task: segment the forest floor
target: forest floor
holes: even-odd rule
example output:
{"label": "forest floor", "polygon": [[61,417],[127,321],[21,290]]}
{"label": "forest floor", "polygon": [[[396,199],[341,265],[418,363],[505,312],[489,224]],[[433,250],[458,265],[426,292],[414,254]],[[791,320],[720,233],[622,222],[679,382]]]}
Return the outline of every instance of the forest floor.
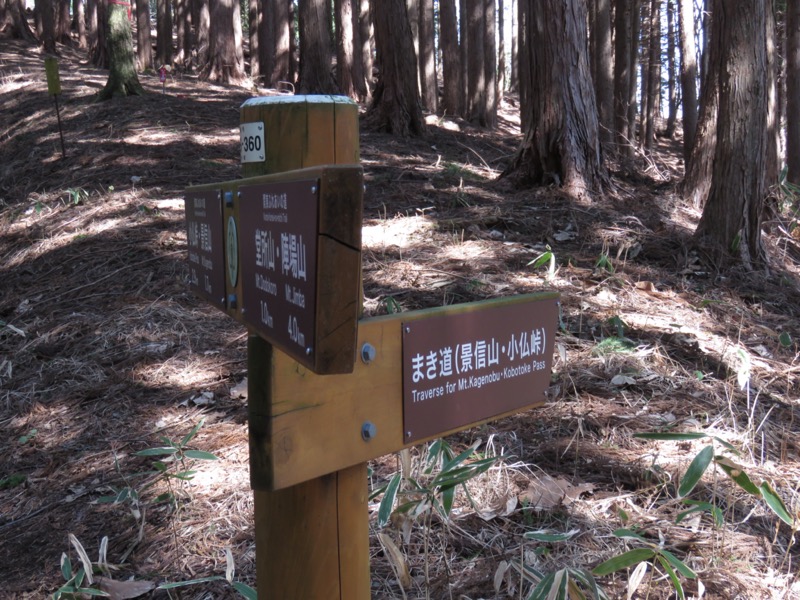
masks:
{"label": "forest floor", "polygon": [[[670,551],[699,575],[695,581],[681,576],[688,596],[725,599],[800,598],[793,533],[761,500],[747,494],[712,466],[690,498],[720,507],[720,526],[704,511],[675,522],[685,508],[675,491],[692,459],[711,439],[674,442],[635,439],[633,433],[664,430],[708,433],[738,449],[735,456],[716,440],[715,453],[726,454],[757,483],[768,480],[795,515],[800,504],[800,364],[800,255],[787,214],[771,217],[764,239],[771,259],[770,273],[719,272],[688,246],[700,213],[676,193],[682,170],[678,143],[661,139],[652,156],[613,166],[612,187],[591,201],[576,201],[553,187],[518,189],[499,175],[521,141],[515,105],[504,102],[499,128],[491,133],[452,119],[430,119],[428,138],[405,140],[362,130],[361,155],[367,181],[363,235],[364,301],[369,316],[551,289],[561,293],[563,315],[557,338],[550,401],[547,406],[453,436],[447,441],[458,452],[479,441],[478,451],[507,457],[468,485],[473,504],[460,492],[450,522],[395,519],[377,535],[377,497],[371,504],[371,585],[374,598],[516,599],[531,588],[510,565],[520,560],[546,574],[563,567],[588,568],[646,542]],[[147,96],[93,102],[106,77],[66,47],[60,60],[63,94],[59,97],[66,158],[62,157],[53,99],[47,93],[41,55],[37,48],[3,41],[0,51],[0,538],[0,598],[43,598],[64,583],[59,566],[63,552],[79,563],[67,534],[74,534],[94,561],[107,537],[105,556],[111,578],[148,585],[225,575],[227,548],[236,564],[236,580],[255,585],[254,509],[248,476],[245,329],[192,294],[187,286],[183,191],[187,186],[238,178],[239,105],[255,92],[203,83],[190,76],[169,78],[163,94],[157,76],[142,76]],[[202,419],[205,423],[188,445],[219,456],[218,462],[195,461],[196,477],[176,488],[179,509],[155,499],[168,488],[150,472],[152,460],[133,453],[184,437]],[[662,566],[600,578],[610,596],[658,599],[676,596]],[[371,489],[385,484],[404,460],[419,477],[426,450],[421,446],[402,457],[388,456],[372,462]],[[182,588],[183,599],[238,597],[224,580]],[[525,532],[574,532],[568,542],[525,540]],[[98,502],[126,487],[138,492],[140,501]],[[554,270],[529,265],[549,247],[555,256]],[[622,527],[637,531],[647,542],[613,536]],[[168,598],[168,591],[151,591],[145,597]],[[400,552],[386,550],[387,538]]]}

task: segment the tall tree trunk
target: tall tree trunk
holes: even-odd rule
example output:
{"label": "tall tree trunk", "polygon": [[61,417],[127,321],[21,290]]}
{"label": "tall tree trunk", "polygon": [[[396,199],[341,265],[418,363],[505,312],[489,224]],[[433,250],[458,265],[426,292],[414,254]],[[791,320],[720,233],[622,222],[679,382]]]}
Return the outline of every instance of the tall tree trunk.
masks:
{"label": "tall tree trunk", "polygon": [[484,0],[484,17],[483,21],[484,29],[483,33],[484,39],[484,54],[485,106],[481,124],[486,127],[491,128],[495,127],[497,119],[497,59],[495,13],[495,0]]}
{"label": "tall tree trunk", "polygon": [[683,147],[684,160],[687,164],[692,154],[697,127],[697,71],[694,22],[693,0],[678,0],[680,5],[681,83],[683,123]]}
{"label": "tall tree trunk", "polygon": [[656,122],[659,114],[660,100],[661,37],[660,0],[652,0],[650,12],[649,31],[648,82],[648,91],[647,112],[645,120],[644,147],[648,150],[652,149],[655,137]]}
{"label": "tall tree trunk", "polygon": [[780,141],[780,126],[777,90],[778,80],[778,72],[777,27],[773,2],[767,2],[766,7],[766,54],[768,66],[767,73],[767,146],[765,172],[765,180],[768,187],[778,182],[781,165],[779,157]]}
{"label": "tall tree trunk", "polygon": [[369,90],[364,70],[364,46],[361,40],[360,13],[360,0],[350,0],[352,4],[351,11],[351,29],[353,38],[352,49],[352,76],[357,99],[361,102],[366,102],[369,97]]}
{"label": "tall tree trunk", "polygon": [[9,32],[11,38],[25,40],[31,42],[35,41],[36,37],[31,29],[25,14],[24,0],[7,0],[5,14],[2,22],[0,22],[0,33]]}
{"label": "tall tree trunk", "polygon": [[75,14],[75,21],[78,38],[78,47],[81,49],[85,49],[88,47],[88,43],[86,25],[86,14],[85,5],[83,0],[75,0],[74,6]]}
{"label": "tall tree trunk", "polygon": [[510,73],[509,90],[515,91],[518,90],[519,80],[519,50],[518,27],[519,16],[518,9],[518,4],[517,0],[511,0],[511,33],[512,37],[511,42],[511,66]]}
{"label": "tall tree trunk", "polygon": [[340,93],[354,99],[358,99],[354,75],[354,60],[353,49],[354,45],[353,20],[353,0],[335,0],[335,18],[337,63],[336,68],[338,86]]}
{"label": "tall tree trunk", "polygon": [[645,148],[646,132],[649,103],[652,97],[650,90],[651,80],[649,76],[650,42],[650,13],[652,0],[643,0],[640,14],[641,16],[641,31],[639,53],[640,58],[639,69],[640,67],[639,79],[641,83],[641,102],[639,106],[638,145],[640,151]]}
{"label": "tall tree trunk", "polygon": [[367,88],[367,99],[371,98],[373,79],[373,70],[374,38],[371,25],[372,21],[369,5],[369,0],[359,0],[360,6],[360,14],[358,19],[360,35],[363,70]]}
{"label": "tall tree trunk", "polygon": [[767,93],[768,74],[766,30],[767,19],[765,3],[736,0],[715,0],[714,7],[712,43],[721,49],[722,63],[719,72],[719,109],[716,146],[711,187],[706,205],[695,235],[697,239],[710,243],[713,255],[721,263],[739,263],[748,268],[766,264],[766,256],[761,242],[762,210],[767,187],[765,180],[768,100]]}
{"label": "tall tree trunk", "polygon": [[70,13],[70,0],[57,0],[58,14],[56,36],[58,41],[63,44],[71,44],[71,35],[72,21]]}
{"label": "tall tree trunk", "polygon": [[176,50],[175,61],[177,65],[183,66],[187,59],[187,54],[191,52],[191,48],[186,46],[186,39],[187,19],[189,22],[189,27],[191,27],[190,20],[186,17],[189,12],[188,0],[174,0],[176,39]]}
{"label": "tall tree trunk", "polygon": [[462,114],[461,103],[462,96],[460,54],[458,36],[458,29],[455,0],[440,0],[440,42],[442,51],[443,73],[443,108],[445,113],[452,116]]}
{"label": "tall tree trunk", "polygon": [[424,107],[431,112],[436,112],[438,108],[438,94],[436,60],[435,43],[434,10],[433,0],[419,0],[419,60],[421,91],[421,97]]}
{"label": "tall tree trunk", "polygon": [[290,23],[290,8],[288,0],[271,0],[273,11],[271,20],[274,24],[275,56],[270,81],[272,87],[278,88],[282,82],[295,83],[290,68],[290,53],[291,49],[290,36],[291,32]]}
{"label": "tall tree trunk", "polygon": [[520,101],[520,114],[521,132],[526,132],[529,128],[534,108],[532,100],[532,93],[533,85],[532,76],[533,66],[531,62],[532,52],[531,43],[529,37],[531,29],[530,21],[532,17],[530,0],[517,0],[518,4],[518,85]]}
{"label": "tall tree trunk", "polygon": [[200,74],[201,79],[229,84],[241,83],[245,78],[244,61],[242,47],[242,34],[239,2],[235,0],[211,0],[211,9],[209,59]]}
{"label": "tall tree trunk", "polygon": [[505,37],[505,13],[504,0],[497,0],[497,20],[498,30],[497,34],[498,44],[497,81],[497,102],[500,103],[504,96],[505,88],[507,79],[506,74],[507,67]]}
{"label": "tall tree trunk", "polygon": [[796,184],[800,184],[800,1],[787,2],[786,13],[786,155],[788,171],[788,180]]}
{"label": "tall tree trunk", "polygon": [[150,25],[150,5],[149,0],[136,0],[137,36],[137,60],[140,69],[144,71],[153,69],[153,64],[152,43]]}
{"label": "tall tree trunk", "polygon": [[503,175],[517,174],[522,180],[535,184],[553,182],[562,183],[566,192],[576,197],[582,197],[602,189],[606,176],[602,163],[597,120],[597,111],[587,52],[586,6],[582,0],[523,0],[528,3],[530,19],[526,43],[519,50],[530,54],[532,80],[530,124],[514,159]]}
{"label": "tall tree trunk", "polygon": [[[99,27],[99,15],[98,4],[103,0],[87,0],[87,39],[89,46],[89,51],[90,63],[94,65],[95,53],[98,45]],[[103,40],[103,47],[105,46],[105,42]]]}
{"label": "tall tree trunk", "polygon": [[173,28],[171,2],[168,0],[157,0],[157,36],[156,47],[157,59],[159,66],[164,65],[172,65],[173,59],[173,53],[172,36]]}
{"label": "tall tree trunk", "polygon": [[632,8],[633,0],[616,0],[615,19],[615,38],[614,42],[615,58],[614,83],[614,128],[618,150],[621,154],[625,155],[632,142],[628,118],[630,80],[633,76],[631,63],[632,25]]}
{"label": "tall tree trunk", "polygon": [[460,53],[462,97],[461,100],[461,117],[468,118],[470,109],[469,90],[469,86],[470,42],[468,33],[467,0],[459,0],[459,25]]}
{"label": "tall tree trunk", "polygon": [[404,0],[380,0],[380,9],[375,11],[376,5],[372,4],[379,73],[379,77],[367,118],[368,122],[378,129],[401,136],[416,135],[420,136],[425,134],[426,128],[421,109],[417,84],[417,62],[414,50],[412,33]]}
{"label": "tall tree trunk", "polygon": [[109,76],[106,84],[97,97],[101,100],[107,100],[117,96],[140,95],[145,93],[139,82],[135,67],[132,36],[127,7],[118,3],[109,3],[107,10],[108,17],[107,42],[109,61]]}
{"label": "tall tree trunk", "polygon": [[631,15],[631,45],[629,49],[631,53],[630,61],[631,71],[631,76],[629,80],[628,99],[627,107],[628,109],[628,126],[630,144],[627,148],[627,156],[633,156],[637,135],[637,104],[636,100],[637,92],[637,80],[636,73],[638,68],[639,60],[641,21],[641,0],[632,0]]}
{"label": "tall tree trunk", "polygon": [[43,47],[45,54],[56,54],[56,39],[55,18],[53,12],[53,3],[49,0],[36,0],[36,8],[42,20],[42,30],[40,37]]}
{"label": "tall tree trunk", "polygon": [[332,55],[330,14],[326,0],[299,0],[298,7],[299,11],[300,65],[300,74],[298,84],[298,93],[305,94],[331,94],[339,92],[331,73],[331,61]]}
{"label": "tall tree trunk", "polygon": [[210,36],[210,0],[195,0],[198,4],[198,19],[196,25],[196,40],[195,44],[197,49],[197,66],[201,69],[205,67],[209,60]]}
{"label": "tall tree trunk", "polygon": [[468,32],[467,36],[469,48],[468,79],[468,100],[467,113],[471,122],[481,125],[485,125],[483,120],[486,110],[486,87],[484,63],[485,58],[484,37],[484,0],[467,0],[467,9],[466,18]]}
{"label": "tall tree trunk", "polygon": [[298,37],[297,28],[294,24],[298,22],[298,12],[297,5],[292,1],[289,6],[289,38],[290,42],[289,61],[289,76],[286,80],[293,85],[297,82],[299,74],[298,55]]}
{"label": "tall tree trunk", "polygon": [[668,76],[668,116],[665,134],[666,138],[673,138],[677,119],[677,92],[675,68],[676,66],[676,45],[675,41],[676,37],[675,24],[675,0],[668,0],[666,9],[667,15],[667,31],[668,41],[667,54]]}
{"label": "tall tree trunk", "polygon": [[262,2],[259,0],[248,0],[248,30],[249,52],[250,74],[251,79],[256,83],[260,83],[262,78],[261,62],[261,37],[260,33],[262,29]]}
{"label": "tall tree trunk", "polygon": [[611,0],[596,0],[596,11],[594,35],[595,43],[595,69],[596,77],[595,81],[596,99],[598,111],[601,143],[608,148],[613,143],[614,117],[613,52],[611,34]]}
{"label": "tall tree trunk", "polygon": [[[722,48],[711,40],[706,40],[706,44],[709,48],[705,79],[701,88],[700,114],[693,141],[691,154],[685,169],[685,174],[683,186],[683,197],[697,207],[704,207],[708,196],[712,179],[712,170],[717,140],[717,127],[719,103],[719,72],[721,68],[722,54]],[[712,30],[710,35],[716,35]]]}

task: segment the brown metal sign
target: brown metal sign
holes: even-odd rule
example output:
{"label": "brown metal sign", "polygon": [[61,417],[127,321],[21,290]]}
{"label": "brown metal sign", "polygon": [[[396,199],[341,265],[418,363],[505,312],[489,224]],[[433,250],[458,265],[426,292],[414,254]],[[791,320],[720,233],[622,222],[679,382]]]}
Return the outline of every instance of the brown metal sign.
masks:
{"label": "brown metal sign", "polygon": [[187,228],[188,250],[188,262],[190,278],[190,287],[199,295],[220,309],[225,310],[225,265],[222,200],[218,191],[188,191],[185,198],[185,209]]}
{"label": "brown metal sign", "polygon": [[317,230],[319,185],[317,180],[302,180],[285,183],[271,183],[240,187],[239,214],[240,255],[242,280],[242,315],[245,322],[263,337],[309,368],[313,368],[314,343],[316,331],[316,298]]}
{"label": "brown metal sign", "polygon": [[555,334],[558,318],[558,298],[533,299],[529,302],[496,303],[483,308],[403,322],[403,402],[404,442],[409,443],[431,437],[545,401],[544,391],[549,387]]}

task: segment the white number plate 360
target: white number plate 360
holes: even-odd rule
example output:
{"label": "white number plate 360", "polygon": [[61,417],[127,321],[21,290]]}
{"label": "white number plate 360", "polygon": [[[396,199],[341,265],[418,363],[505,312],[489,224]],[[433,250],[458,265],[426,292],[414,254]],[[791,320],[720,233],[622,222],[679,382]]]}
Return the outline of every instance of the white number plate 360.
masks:
{"label": "white number plate 360", "polygon": [[265,141],[264,126],[263,122],[251,122],[249,123],[241,123],[240,128],[241,152],[241,163],[258,162],[263,162],[265,159]]}

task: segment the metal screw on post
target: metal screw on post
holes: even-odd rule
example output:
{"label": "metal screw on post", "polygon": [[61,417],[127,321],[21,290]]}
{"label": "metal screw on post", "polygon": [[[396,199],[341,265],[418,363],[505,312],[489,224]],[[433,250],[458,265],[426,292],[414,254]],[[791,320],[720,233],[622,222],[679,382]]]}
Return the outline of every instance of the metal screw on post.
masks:
{"label": "metal screw on post", "polygon": [[368,343],[365,343],[361,349],[361,359],[365,364],[369,364],[375,360],[377,352],[375,347]]}
{"label": "metal screw on post", "polygon": [[375,425],[371,422],[366,422],[362,424],[361,431],[361,436],[364,441],[368,442],[376,436],[376,429]]}

